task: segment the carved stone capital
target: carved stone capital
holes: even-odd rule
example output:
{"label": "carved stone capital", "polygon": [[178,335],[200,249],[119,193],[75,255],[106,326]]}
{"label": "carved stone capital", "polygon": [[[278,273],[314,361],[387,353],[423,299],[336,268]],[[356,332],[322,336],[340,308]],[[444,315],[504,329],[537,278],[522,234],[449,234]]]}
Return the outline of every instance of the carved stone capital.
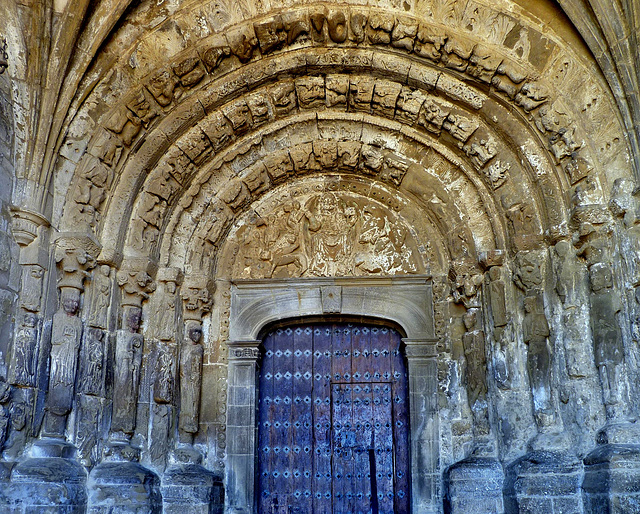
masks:
{"label": "carved stone capital", "polygon": [[141,308],[143,302],[149,298],[149,294],[156,290],[156,285],[151,275],[155,270],[154,266],[148,262],[139,262],[125,262],[122,267],[117,273],[117,281],[122,291],[122,296],[121,305],[124,307],[128,306]]}
{"label": "carved stone capital", "polygon": [[543,283],[543,270],[545,255],[539,251],[521,251],[516,256],[516,267],[513,280],[517,287],[521,289],[524,293],[533,289],[537,289],[541,287]]}
{"label": "carved stone capital", "polygon": [[[10,209],[12,217],[12,232],[15,240],[20,247],[23,248],[29,245],[34,241],[38,234],[38,229],[40,226],[49,227],[49,222],[42,214],[26,209],[14,206]],[[0,69],[2,67],[0,58]]]}
{"label": "carved stone capital", "polygon": [[452,283],[452,294],[454,302],[463,304],[467,308],[479,307],[480,303],[479,295],[480,291],[480,287],[484,280],[484,276],[473,261],[469,259],[454,261],[451,265],[449,272],[449,277]]}
{"label": "carved stone capital", "polygon": [[58,285],[61,289],[70,288],[75,289],[81,292],[84,290],[84,280],[89,274],[89,270],[96,266],[96,257],[99,252],[99,245],[92,239],[88,237],[79,236],[63,236],[56,239],[55,254],[55,259],[60,271],[60,277]]}
{"label": "carved stone capital", "polygon": [[189,275],[185,277],[183,286],[181,292],[184,307],[183,316],[185,320],[191,320],[200,321],[204,315],[211,311],[213,303],[213,294],[215,291],[215,284],[207,275],[198,273]]}
{"label": "carved stone capital", "polygon": [[179,268],[171,267],[161,268],[159,269],[156,277],[158,282],[168,283],[172,283],[178,286],[182,283],[184,277],[181,270]]}
{"label": "carved stone capital", "polygon": [[255,341],[236,341],[228,343],[229,353],[229,361],[235,361],[256,362],[260,356],[259,346],[262,342],[257,340]]}

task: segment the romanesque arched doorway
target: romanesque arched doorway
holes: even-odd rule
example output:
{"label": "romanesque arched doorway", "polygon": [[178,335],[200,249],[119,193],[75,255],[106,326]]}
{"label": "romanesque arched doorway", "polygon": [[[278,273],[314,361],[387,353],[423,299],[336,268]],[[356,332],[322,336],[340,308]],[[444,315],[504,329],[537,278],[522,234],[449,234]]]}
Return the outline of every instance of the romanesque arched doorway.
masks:
{"label": "romanesque arched doorway", "polygon": [[272,330],[265,338],[262,364],[259,370],[257,500],[259,513],[301,512],[310,513],[388,513],[409,511],[409,435],[407,373],[400,334],[394,328],[363,323],[307,323]]}

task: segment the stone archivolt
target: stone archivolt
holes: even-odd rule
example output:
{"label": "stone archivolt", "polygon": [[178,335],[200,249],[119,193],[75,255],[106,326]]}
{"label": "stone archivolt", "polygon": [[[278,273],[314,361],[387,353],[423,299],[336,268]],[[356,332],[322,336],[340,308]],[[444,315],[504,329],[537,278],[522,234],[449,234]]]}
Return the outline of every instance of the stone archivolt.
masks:
{"label": "stone archivolt", "polygon": [[[640,302],[637,192],[612,97],[585,52],[512,4],[505,14],[477,2],[434,0],[405,8],[323,4],[276,8],[275,2],[185,2],[155,28],[136,7],[106,42],[71,105],[64,127],[46,152],[56,165],[55,181],[34,189],[34,204],[13,209],[23,277],[7,387],[0,388],[0,438],[6,459],[29,464],[31,458],[68,456],[73,442],[97,492],[117,488],[117,466],[144,481],[146,506],[158,507],[157,473],[190,471],[199,477],[225,473],[227,378],[231,281],[250,279],[301,279],[411,275],[429,276],[433,286],[433,319],[438,342],[409,356],[437,360],[440,453],[430,456],[450,488],[428,507],[439,511],[443,495],[455,512],[457,471],[487,465],[505,482],[505,501],[527,502],[527,491],[518,489],[524,467],[550,463],[558,473],[587,469],[584,492],[599,497],[594,470],[623,444],[637,444],[635,418]],[[255,365],[257,345],[232,351],[231,358]],[[37,212],[49,190],[54,191],[51,221]],[[108,505],[109,493],[96,492],[88,501],[96,509]],[[580,484],[566,497],[582,510]],[[40,438],[29,455],[21,456],[22,448],[39,433]],[[163,477],[165,501],[178,503]],[[48,238],[57,229],[57,256]],[[587,498],[584,503],[595,513],[598,503]],[[491,500],[503,502],[502,487]]]}

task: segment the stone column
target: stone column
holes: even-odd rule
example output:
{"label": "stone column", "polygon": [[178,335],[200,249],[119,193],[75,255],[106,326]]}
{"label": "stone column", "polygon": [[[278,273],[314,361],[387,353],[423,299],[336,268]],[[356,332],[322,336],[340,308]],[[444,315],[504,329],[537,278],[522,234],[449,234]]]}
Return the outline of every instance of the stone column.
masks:
{"label": "stone column", "polygon": [[122,290],[121,311],[122,317],[121,326],[116,335],[115,364],[113,383],[113,407],[110,438],[114,452],[117,446],[128,446],[135,429],[138,397],[138,390],[140,379],[144,338],[139,332],[141,322],[143,302],[149,298],[149,294],[155,290],[155,284],[149,273],[150,267],[141,263],[130,263],[117,273],[117,280]]}
{"label": "stone column", "polygon": [[137,462],[140,455],[140,449],[132,445],[131,441],[136,425],[137,404],[142,360],[143,336],[139,333],[143,303],[155,289],[155,284],[150,274],[155,271],[154,265],[146,260],[132,260],[124,263],[117,275],[117,281],[121,289],[121,329],[117,331],[113,380],[113,406],[109,439],[104,452],[104,461],[94,467],[89,476],[88,514],[100,514],[109,511],[161,513],[162,507],[159,479],[157,475]]}
{"label": "stone column", "polygon": [[256,426],[256,414],[257,376],[260,341],[235,341],[229,343],[227,421],[227,446],[226,487],[226,512],[249,514],[254,511]]}
{"label": "stone column", "polygon": [[438,386],[437,373],[437,357],[436,340],[417,340],[403,339],[408,366],[410,411],[411,447],[412,511],[415,514],[430,514],[439,512],[440,485],[441,481],[439,455],[439,432],[437,390]]}
{"label": "stone column", "polygon": [[2,408],[3,412],[7,409],[7,423],[2,435],[3,444],[0,449],[9,458],[17,458],[22,451],[29,437],[34,435],[34,417],[37,401],[38,389],[46,389],[45,385],[39,382],[47,378],[37,371],[47,364],[39,359],[43,333],[41,316],[44,285],[47,277],[48,255],[44,248],[49,245],[46,230],[49,224],[45,218],[34,212],[12,207],[12,233],[16,242],[20,248],[19,262],[21,269],[21,282],[18,305],[14,313],[16,318],[14,338],[7,363],[7,382],[13,386],[8,388],[6,403],[10,405],[11,409]]}
{"label": "stone column", "polygon": [[211,309],[214,284],[205,274],[191,274],[185,278],[182,290],[184,328],[180,354],[179,371],[180,409],[178,421],[178,446],[170,457],[171,465],[162,477],[163,511],[167,514],[193,514],[200,513],[204,514],[221,513],[224,506],[224,491],[221,477],[201,466],[202,456],[193,446],[194,437],[199,431],[199,415],[201,407],[202,369],[204,351],[202,343],[202,319]]}
{"label": "stone column", "polygon": [[83,511],[86,505],[86,472],[76,459],[76,448],[66,441],[66,427],[75,399],[79,350],[83,325],[79,316],[80,298],[88,271],[95,263],[94,257],[97,253],[97,245],[88,238],[67,237],[56,240],[55,259],[59,268],[60,307],[53,317],[47,395],[45,401],[45,415],[40,437],[29,450],[28,457],[16,465],[12,473],[10,490],[15,499],[19,498],[25,510],[38,509],[62,509],[72,511]]}
{"label": "stone column", "polygon": [[[180,359],[180,397],[179,436],[181,447],[184,451],[192,450],[193,437],[199,430],[200,399],[202,378],[203,348],[201,342],[203,317],[210,312],[213,304],[213,294],[215,287],[213,283],[207,276],[200,274],[193,274],[186,277],[181,293],[183,304],[184,331]],[[185,456],[181,456],[177,461],[184,461]]]}
{"label": "stone column", "polygon": [[149,437],[147,449],[143,455],[154,468],[163,471],[166,467],[171,448],[172,429],[175,425],[174,420],[176,413],[176,396],[178,372],[178,348],[177,341],[181,331],[178,324],[179,304],[178,288],[182,282],[182,272],[177,268],[160,268],[156,277],[159,286],[151,301],[150,319],[154,321],[148,325],[145,335],[151,336],[152,349],[147,350],[149,361],[156,366],[147,366],[145,373],[152,375],[152,380],[143,381],[150,390],[141,389],[139,409],[143,406],[144,412],[138,412],[138,422],[148,418],[149,430]]}
{"label": "stone column", "polygon": [[[41,435],[64,439],[67,418],[73,405],[79,351],[81,340],[83,325],[79,316],[80,296],[84,289],[84,281],[88,274],[87,270],[95,266],[95,258],[85,249],[92,244],[89,240],[61,239],[56,242],[55,258],[60,268],[60,307],[53,317],[50,357],[49,386],[45,406],[46,411]],[[97,251],[97,247],[93,246],[93,254]]]}
{"label": "stone column", "polygon": [[595,363],[599,373],[607,422],[597,435],[598,446],[584,459],[585,469],[583,485],[585,513],[592,514],[603,512],[621,513],[638,511],[640,490],[640,446],[640,423],[635,419],[629,392],[629,376],[626,367],[624,342],[621,323],[624,318],[620,282],[620,277],[615,274],[613,266],[613,243],[606,218],[603,214],[603,223],[582,231],[584,235],[579,252],[586,257],[591,288],[590,297],[591,320],[593,336]]}
{"label": "stone column", "polygon": [[110,318],[110,310],[113,288],[113,271],[109,265],[104,264],[94,269],[86,296],[85,307],[87,314],[87,325],[84,331],[82,346],[80,353],[80,361],[76,410],[75,441],[82,463],[89,468],[99,460],[102,448],[101,432],[107,400],[106,382],[108,363],[108,358],[113,341],[109,329],[112,322]]}
{"label": "stone column", "polygon": [[[554,512],[564,509],[573,512],[580,512],[582,502],[580,486],[582,463],[571,450],[567,437],[564,431],[552,391],[553,358],[554,354],[550,328],[545,312],[544,294],[545,272],[551,268],[546,266],[547,252],[543,250],[521,251],[516,257],[515,283],[524,293],[523,303],[524,317],[522,324],[522,337],[527,347],[527,368],[533,405],[533,411],[538,433],[529,443],[527,453],[510,464],[505,471],[505,510],[509,512],[525,509],[531,509],[536,512]],[[544,491],[544,496],[538,493]]]}

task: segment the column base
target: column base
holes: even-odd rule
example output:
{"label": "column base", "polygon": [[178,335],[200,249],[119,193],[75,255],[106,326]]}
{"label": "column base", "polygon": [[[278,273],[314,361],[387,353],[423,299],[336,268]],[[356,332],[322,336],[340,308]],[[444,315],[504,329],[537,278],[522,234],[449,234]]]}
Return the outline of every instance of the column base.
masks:
{"label": "column base", "polygon": [[65,441],[56,439],[42,439],[35,442],[29,453],[29,457],[23,461],[16,464],[11,473],[11,478],[6,495],[13,512],[29,512],[55,510],[67,513],[85,513],[87,500],[86,487],[87,474],[83,466],[75,460],[76,452],[75,447]]}
{"label": "column base", "polygon": [[222,514],[224,510],[224,491],[221,477],[197,464],[181,464],[170,467],[165,473],[162,480],[163,514]]}
{"label": "column base", "polygon": [[559,514],[582,514],[582,506],[581,485],[583,477],[583,470],[582,463],[574,456],[566,452],[537,450],[528,453],[514,462],[509,466],[506,474],[505,493],[505,508],[507,512]]}
{"label": "column base", "polygon": [[117,461],[99,463],[89,475],[88,485],[89,493],[87,513],[92,514],[107,514],[113,512],[126,512],[132,514],[159,514],[163,510],[158,477],[152,472],[137,462]]}
{"label": "column base", "polygon": [[583,485],[584,505],[584,513],[589,514],[603,513],[614,514],[640,512],[640,445],[634,444],[605,444],[597,448],[584,459],[585,473]]}
{"label": "column base", "polygon": [[445,473],[445,512],[452,514],[464,514],[472,512],[493,513],[500,514],[504,512],[503,497],[503,489],[504,475],[501,463],[492,457],[478,457],[472,456],[450,466]]}

